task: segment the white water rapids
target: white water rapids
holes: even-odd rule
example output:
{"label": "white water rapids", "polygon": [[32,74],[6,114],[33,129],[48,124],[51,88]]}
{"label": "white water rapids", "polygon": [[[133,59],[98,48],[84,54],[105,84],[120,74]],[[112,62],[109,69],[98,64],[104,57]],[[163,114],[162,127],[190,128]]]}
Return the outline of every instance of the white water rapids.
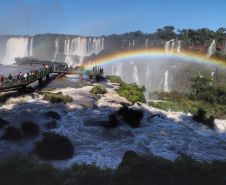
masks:
{"label": "white water rapids", "polygon": [[[214,159],[225,159],[226,141],[226,121],[222,120],[215,120],[215,131],[212,130],[201,124],[194,122],[191,115],[178,112],[168,112],[157,109],[144,104],[139,105],[135,104],[130,108],[139,109],[144,112],[144,117],[139,128],[132,128],[123,122],[116,128],[107,129],[103,127],[90,125],[92,121],[104,121],[108,120],[108,115],[116,111],[121,107],[120,102],[127,102],[124,97],[119,97],[112,88],[108,88],[108,93],[102,96],[96,103],[97,108],[83,108],[95,102],[90,93],[92,86],[87,86],[79,89],[72,88],[56,89],[55,92],[60,91],[73,97],[73,102],[65,104],[58,104],[52,105],[42,99],[42,95],[34,94],[33,97],[26,95],[23,97],[11,98],[4,104],[0,108],[0,117],[10,122],[10,125],[18,127],[24,121],[34,121],[39,124],[41,131],[48,131],[45,124],[52,120],[44,115],[49,111],[54,111],[60,114],[61,119],[57,121],[58,128],[50,130],[67,136],[72,141],[74,148],[74,155],[72,159],[60,161],[51,161],[57,167],[68,167],[75,162],[80,163],[84,162],[89,163],[95,162],[98,166],[116,168],[121,161],[124,153],[130,149],[138,153],[151,154],[157,155],[169,159],[174,159],[178,156],[178,152],[181,151],[198,158],[210,161]],[[0,159],[14,154],[18,151],[25,154],[30,154],[35,146],[35,142],[41,139],[43,135],[39,134],[39,136],[31,138],[25,138],[20,141],[0,141]],[[0,129],[0,138],[3,134],[5,129]],[[162,116],[156,116],[150,119],[153,114],[158,114]]]}

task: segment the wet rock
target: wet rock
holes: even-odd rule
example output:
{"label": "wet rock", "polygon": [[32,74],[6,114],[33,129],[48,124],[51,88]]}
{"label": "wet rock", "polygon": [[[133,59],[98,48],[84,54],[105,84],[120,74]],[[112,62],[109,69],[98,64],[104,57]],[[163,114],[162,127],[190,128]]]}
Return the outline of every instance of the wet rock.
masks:
{"label": "wet rock", "polygon": [[133,137],[133,135],[129,128],[127,127],[115,127],[117,128],[112,128],[104,130],[103,130],[102,134],[105,139],[108,140],[113,140],[111,139],[116,140],[114,139],[118,140],[122,139],[131,138]]}
{"label": "wet rock", "polygon": [[57,122],[58,121],[54,120],[49,122],[46,124],[46,126],[48,129],[52,129],[57,128],[58,124],[57,126]]}
{"label": "wet rock", "polygon": [[118,170],[119,170],[129,167],[131,163],[135,163],[133,161],[139,160],[139,155],[133,151],[127,151],[126,153],[125,151],[124,157],[123,155],[122,161],[119,165],[117,169]]}
{"label": "wet rock", "polygon": [[51,119],[60,120],[61,118],[61,117],[58,113],[53,111],[50,111],[46,113],[47,116],[53,118]]}
{"label": "wet rock", "polygon": [[1,118],[0,119],[0,129],[4,127],[4,126],[9,124],[9,122]]}
{"label": "wet rock", "polygon": [[84,124],[82,125],[87,126],[98,126],[103,127],[108,124],[108,120],[97,120],[89,119],[88,121],[84,122]]}

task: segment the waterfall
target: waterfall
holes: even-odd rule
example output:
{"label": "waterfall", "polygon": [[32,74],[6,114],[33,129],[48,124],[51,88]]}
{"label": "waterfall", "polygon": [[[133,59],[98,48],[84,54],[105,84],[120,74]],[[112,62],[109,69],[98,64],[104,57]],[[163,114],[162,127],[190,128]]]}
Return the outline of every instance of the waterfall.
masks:
{"label": "waterfall", "polygon": [[56,61],[56,58],[59,53],[59,37],[57,37],[57,39],[55,41],[55,52],[54,57],[52,61]]}
{"label": "waterfall", "polygon": [[135,40],[133,40],[133,46],[135,46]]}
{"label": "waterfall", "polygon": [[131,48],[131,41],[129,39],[129,48]]}
{"label": "waterfall", "polygon": [[177,49],[177,53],[180,53],[181,44],[181,40],[179,41],[178,42]]}
{"label": "waterfall", "polygon": [[148,39],[146,39],[145,42],[145,46],[147,49],[148,45]]}
{"label": "waterfall", "polygon": [[169,87],[168,78],[168,71],[166,71],[164,75],[164,90],[165,92],[169,92],[170,91]]}
{"label": "waterfall", "polygon": [[214,39],[208,49],[207,56],[208,57],[209,57],[216,52],[216,44]]}
{"label": "waterfall", "polygon": [[5,65],[12,65],[14,63],[15,59],[15,57],[24,57],[28,55],[28,44],[29,38],[19,37],[17,38],[12,38],[8,39],[6,47],[6,54],[2,61],[2,64]]}
{"label": "waterfall", "polygon": [[112,75],[114,75],[114,63],[112,66]]}
{"label": "waterfall", "polygon": [[138,86],[139,84],[138,71],[136,66],[134,66],[133,71],[133,81],[137,83]]}
{"label": "waterfall", "polygon": [[[71,40],[68,37],[65,41],[64,48],[64,53],[67,57],[65,57],[65,62],[72,65],[75,63],[79,65],[82,65],[83,61],[85,56],[89,56],[94,53],[97,55],[103,48],[104,50],[104,38],[91,38],[77,37]],[[79,60],[79,62],[77,58],[77,62],[72,60],[76,60],[75,56],[78,56]],[[74,56],[75,57],[69,57],[70,56]]]}
{"label": "waterfall", "polygon": [[30,45],[30,56],[34,55],[33,54],[33,38],[31,38]]}
{"label": "waterfall", "polygon": [[170,41],[166,41],[165,44],[164,49],[165,47],[165,52],[168,53],[169,53],[169,51]]}
{"label": "waterfall", "polygon": [[169,53],[173,53],[174,49],[175,41],[173,38],[171,41],[171,52]]}
{"label": "waterfall", "polygon": [[116,75],[121,77],[122,71],[122,63],[117,63],[116,70],[115,76]]}
{"label": "waterfall", "polygon": [[150,75],[151,75],[150,69],[150,65],[148,62],[146,70],[145,81],[146,87],[151,87],[151,79]]}

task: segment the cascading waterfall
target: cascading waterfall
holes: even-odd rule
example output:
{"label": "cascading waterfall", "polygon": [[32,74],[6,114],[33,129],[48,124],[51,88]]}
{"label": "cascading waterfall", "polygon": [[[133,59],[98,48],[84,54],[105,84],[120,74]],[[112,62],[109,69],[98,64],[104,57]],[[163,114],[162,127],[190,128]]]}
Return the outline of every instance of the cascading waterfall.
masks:
{"label": "cascading waterfall", "polygon": [[165,92],[169,92],[170,91],[169,87],[168,78],[168,71],[166,71],[164,75],[164,90]]}
{"label": "cascading waterfall", "polygon": [[121,76],[122,72],[122,63],[117,63],[115,75],[120,76]]}
{"label": "cascading waterfall", "polygon": [[145,46],[147,49],[148,45],[148,39],[146,39],[145,42]]}
{"label": "cascading waterfall", "polygon": [[170,53],[169,52],[170,41],[166,41],[165,44],[164,48],[166,53]]}
{"label": "cascading waterfall", "polygon": [[177,53],[180,53],[181,44],[181,40],[179,41],[178,42],[177,49]]}
{"label": "cascading waterfall", "polygon": [[145,83],[146,87],[151,87],[151,79],[150,74],[151,76],[150,68],[151,70],[150,65],[149,63],[148,63],[146,71],[145,79]]}
{"label": "cascading waterfall", "polygon": [[28,55],[28,44],[29,38],[19,37],[17,38],[12,38],[8,39],[6,47],[6,54],[3,60],[2,59],[2,64],[5,65],[12,65],[14,63],[15,59],[15,57],[23,57]]}
{"label": "cascading waterfall", "polygon": [[129,39],[129,50],[131,47],[131,41]]}
{"label": "cascading waterfall", "polygon": [[30,56],[34,55],[33,54],[33,38],[31,38],[30,45]]}
{"label": "cascading waterfall", "polygon": [[56,61],[56,58],[59,53],[59,37],[57,37],[57,39],[55,41],[55,52],[54,57],[52,61]]}
{"label": "cascading waterfall", "polygon": [[133,46],[135,46],[135,40],[133,40]]}
{"label": "cascading waterfall", "polygon": [[175,44],[175,40],[173,38],[171,41],[171,52],[169,53],[173,53]]}
{"label": "cascading waterfall", "polygon": [[208,57],[209,57],[215,53],[216,51],[216,44],[214,39],[208,49],[207,56]]}
{"label": "cascading waterfall", "polygon": [[110,74],[114,75],[114,63],[112,66],[112,73]]}
{"label": "cascading waterfall", "polygon": [[181,40],[179,41],[178,42],[176,38],[176,42],[175,39],[171,39],[173,40],[167,41],[166,40],[165,44],[164,48],[166,53],[173,53],[174,51],[174,50],[179,53],[180,53],[181,44]]}
{"label": "cascading waterfall", "polygon": [[139,84],[138,71],[136,66],[134,66],[133,69],[133,81],[137,83],[138,86]]}
{"label": "cascading waterfall", "polygon": [[[84,57],[87,56],[89,56],[94,53],[97,55],[103,48],[104,50],[104,38],[89,38],[89,39],[82,37],[77,37],[71,40],[68,37],[65,41],[64,48],[64,54],[66,55],[65,60],[65,62],[71,65],[73,65],[74,62],[79,65],[82,65]],[[79,61],[75,61],[76,59],[75,55],[79,57]]]}

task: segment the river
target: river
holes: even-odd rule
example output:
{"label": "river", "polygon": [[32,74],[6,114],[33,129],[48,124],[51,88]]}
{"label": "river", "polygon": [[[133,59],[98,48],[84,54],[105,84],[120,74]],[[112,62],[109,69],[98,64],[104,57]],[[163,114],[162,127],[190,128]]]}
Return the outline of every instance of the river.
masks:
{"label": "river", "polygon": [[[98,83],[107,87],[108,93],[102,96],[96,101],[96,97],[89,92],[93,86],[97,84],[95,80],[93,85],[89,85],[89,79],[85,77],[83,82],[80,82],[78,75],[69,75],[60,79],[51,74],[51,83],[46,82],[44,87],[40,88],[34,84],[33,86],[40,91],[51,91],[53,87],[57,88],[51,92],[57,92],[61,91],[63,94],[72,96],[73,102],[65,104],[52,104],[42,99],[43,95],[36,93],[36,92],[24,95],[13,92],[1,93],[1,98],[7,97],[5,101],[1,102],[0,111],[0,117],[10,122],[10,125],[19,127],[23,121],[33,121],[38,124],[42,132],[50,131],[45,125],[52,120],[45,115],[49,111],[53,111],[59,113],[61,119],[57,121],[57,128],[50,130],[66,136],[72,141],[74,149],[74,155],[71,159],[60,161],[61,160],[51,161],[54,166],[61,168],[69,167],[74,162],[80,163],[85,162],[90,164],[94,162],[102,168],[105,167],[116,168],[121,161],[124,153],[130,149],[138,153],[157,155],[172,160],[178,157],[178,152],[181,151],[193,156],[200,160],[212,161],[214,159],[225,160],[226,142],[226,120],[215,120],[215,131],[211,130],[207,126],[194,122],[190,114],[184,114],[180,112],[163,111],[149,106],[145,104],[135,104],[130,108],[142,110],[144,115],[139,128],[132,128],[123,122],[116,128],[107,129],[103,127],[92,125],[93,121],[104,121],[108,120],[108,115],[116,111],[121,107],[120,102],[127,102],[126,99],[117,95],[114,90],[117,86],[101,81]],[[41,132],[39,135],[31,138],[24,137],[19,141],[12,141],[0,140],[0,160],[19,152],[26,155],[31,155],[41,161],[33,152],[35,146],[35,142],[42,139]],[[9,67],[1,66],[1,71],[5,76],[10,72],[14,74],[21,71],[22,73],[33,68],[33,66],[16,67],[14,66]],[[0,129],[0,138],[4,133],[4,129]],[[158,116],[151,118],[150,117],[155,114],[158,114],[162,116]]]}

